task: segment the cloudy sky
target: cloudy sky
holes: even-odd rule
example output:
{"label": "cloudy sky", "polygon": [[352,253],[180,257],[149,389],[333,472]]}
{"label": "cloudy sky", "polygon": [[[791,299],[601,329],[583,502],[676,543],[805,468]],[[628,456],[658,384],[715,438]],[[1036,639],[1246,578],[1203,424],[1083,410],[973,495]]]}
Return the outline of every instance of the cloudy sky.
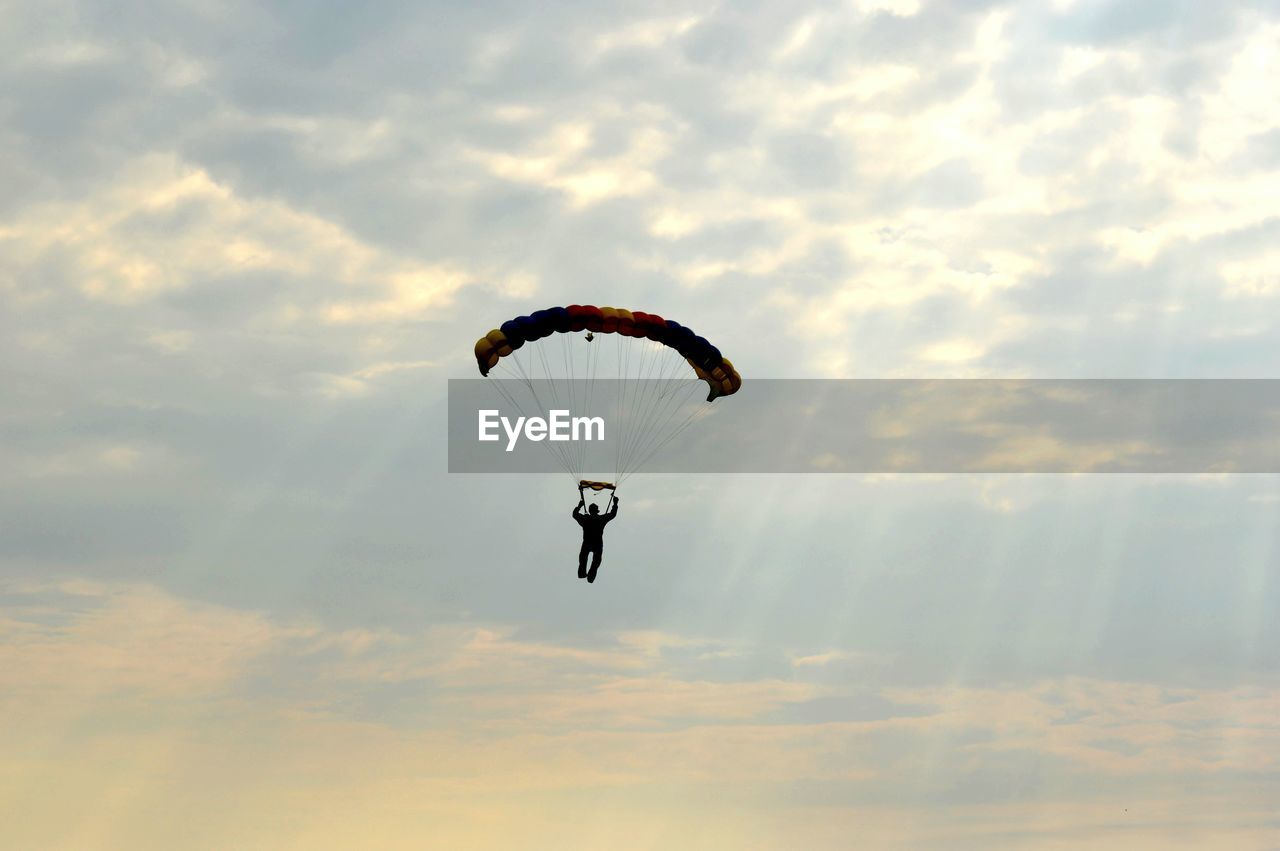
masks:
{"label": "cloudy sky", "polygon": [[0,2],[0,845],[42,849],[1243,848],[1280,848],[1280,482],[1269,476],[639,476],[630,481],[594,587],[575,580],[574,494],[562,476],[451,476],[446,473],[445,378],[473,375],[472,341],[504,318],[560,303],[618,304],[682,319],[719,343],[745,377],[1243,378],[1280,376],[1280,5],[1274,0],[848,0],[841,2],[256,3]]}

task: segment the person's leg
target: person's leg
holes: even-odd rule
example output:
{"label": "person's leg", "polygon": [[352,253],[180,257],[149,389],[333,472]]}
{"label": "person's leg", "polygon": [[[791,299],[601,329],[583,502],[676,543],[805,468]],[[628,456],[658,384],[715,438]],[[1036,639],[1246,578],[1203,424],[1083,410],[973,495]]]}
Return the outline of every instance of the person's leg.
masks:
{"label": "person's leg", "polygon": [[593,583],[596,577],[598,569],[600,565],[602,557],[602,545],[592,551],[593,555],[592,564],[590,569],[586,576],[589,583]]}
{"label": "person's leg", "polygon": [[584,541],[580,549],[578,564],[578,578],[587,578],[587,570],[586,565],[589,548],[587,542]]}

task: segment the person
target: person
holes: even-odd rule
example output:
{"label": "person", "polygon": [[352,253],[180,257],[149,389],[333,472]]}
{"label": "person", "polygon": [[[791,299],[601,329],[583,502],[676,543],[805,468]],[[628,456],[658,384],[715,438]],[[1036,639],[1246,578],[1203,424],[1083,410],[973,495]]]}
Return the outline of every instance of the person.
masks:
{"label": "person", "polygon": [[[579,555],[578,578],[586,578],[589,583],[594,583],[602,557],[603,541],[603,531],[606,524],[616,517],[618,510],[618,499],[615,492],[612,496],[610,508],[607,513],[601,515],[598,504],[592,503],[584,514],[585,498],[580,487],[580,499],[572,514],[573,518],[582,528],[582,543]],[[586,566],[589,553],[593,557],[589,570]]]}

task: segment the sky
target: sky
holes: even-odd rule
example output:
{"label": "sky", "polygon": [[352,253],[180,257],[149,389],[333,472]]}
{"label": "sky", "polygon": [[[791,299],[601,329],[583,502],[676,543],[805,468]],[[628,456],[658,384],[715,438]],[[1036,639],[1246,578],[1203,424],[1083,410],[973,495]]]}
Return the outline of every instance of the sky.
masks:
{"label": "sky", "polygon": [[1280,5],[1273,0],[701,2],[82,2],[0,3],[0,826],[5,848],[168,849],[1280,848],[1280,481],[1269,475],[636,476],[628,482],[595,585],[576,581],[575,494],[562,477],[447,474],[445,379],[474,376],[473,341],[506,318],[561,303],[615,304],[680,318],[707,335],[751,378],[1268,378],[1280,374]]}

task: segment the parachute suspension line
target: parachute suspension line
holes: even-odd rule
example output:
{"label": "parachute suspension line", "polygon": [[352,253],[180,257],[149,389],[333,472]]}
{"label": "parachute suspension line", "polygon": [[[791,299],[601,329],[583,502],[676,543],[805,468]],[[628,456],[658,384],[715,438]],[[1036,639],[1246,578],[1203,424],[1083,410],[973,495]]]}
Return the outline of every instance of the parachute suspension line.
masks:
{"label": "parachute suspension line", "polygon": [[657,400],[657,394],[654,382],[654,371],[663,359],[655,356],[652,348],[646,346],[635,381],[638,385],[636,394],[637,402],[632,408],[632,426],[621,447],[620,475],[626,473],[630,468],[629,461],[633,454],[634,447],[646,432],[651,420],[651,413]]}
{"label": "parachute suspension line", "polygon": [[653,421],[653,413],[658,402],[662,383],[661,377],[664,371],[664,365],[671,359],[665,354],[670,350],[646,340],[641,345],[640,367],[636,371],[636,396],[637,402],[634,406],[633,426],[623,445],[620,478],[630,472],[636,446],[642,441]]}
{"label": "parachute suspension line", "polygon": [[613,420],[617,427],[614,442],[615,455],[613,479],[616,483],[618,472],[617,466],[620,460],[618,446],[626,428],[622,415],[625,409],[624,398],[626,386],[623,382],[624,375],[623,362],[624,351],[619,340],[615,339],[618,335],[609,335],[611,342],[616,381],[612,384],[613,396]]}
{"label": "parachute suspension line", "polygon": [[[526,371],[518,351],[514,351],[508,358],[510,362],[509,369],[514,379],[523,383],[531,396],[533,405],[539,405],[538,396]],[[527,417],[528,415],[520,401],[512,394],[521,415]]]}
{"label": "parachute suspension line", "polygon": [[[537,349],[556,409],[565,409],[566,398],[572,393],[573,383],[570,378],[563,379],[566,387],[561,388],[562,379],[554,375],[551,365],[551,361],[546,347],[538,346]],[[571,475],[577,477],[581,470],[581,466],[575,458],[573,449],[562,445],[554,448],[565,457]],[[567,410],[572,411],[574,406],[570,403]],[[548,441],[549,445],[555,441]]]}
{"label": "parachute suspension line", "polygon": [[[623,473],[630,472],[633,468],[632,464],[645,441],[645,437],[652,434],[652,428],[665,411],[665,405],[674,394],[666,389],[667,383],[672,380],[675,371],[685,364],[679,357],[664,357],[665,348],[651,360],[650,368],[645,379],[644,403],[637,413],[637,425],[624,452]],[[685,385],[685,381],[678,384]]]}
{"label": "parachute suspension line", "polygon": [[[507,389],[503,383],[504,379],[498,377],[490,384],[498,390],[499,394],[523,416],[527,418],[528,414],[518,399]],[[567,464],[563,457],[557,455],[553,452],[553,456],[565,472],[573,481],[578,480],[573,471]]]}
{"label": "parachute suspension line", "polygon": [[[563,379],[566,386],[562,391],[561,385],[562,380],[554,375],[548,354],[547,347],[538,346],[537,349],[552,396],[552,400],[556,409],[565,409],[566,398],[572,391],[573,382],[570,378]],[[563,455],[572,475],[577,476],[581,471],[580,465],[575,458],[573,449],[562,445],[553,447],[556,451]],[[568,410],[573,411],[573,406],[569,403]],[[548,440],[549,445],[556,442]]]}
{"label": "parachute suspension line", "polygon": [[649,341],[643,339],[637,343],[639,353],[637,357],[638,365],[631,380],[634,403],[628,407],[632,414],[629,431],[620,442],[619,478],[627,472],[630,447],[643,431],[645,418],[643,414],[651,401],[651,378],[655,359]]}
{"label": "parachute suspension line", "polygon": [[703,384],[700,380],[674,382],[672,389],[665,393],[663,401],[655,410],[642,434],[642,439],[631,451],[626,465],[628,474],[643,465],[659,448],[671,439],[672,433],[668,429],[683,407],[690,407],[689,415],[676,428],[681,429],[704,409],[699,398]]}
{"label": "parachute suspension line", "polygon": [[[587,340],[590,349],[588,357],[587,380],[586,392],[587,396],[586,409],[589,413],[593,408],[595,396],[596,377],[598,373],[600,356],[599,354],[602,344],[598,344],[592,340]],[[580,464],[585,465],[586,451],[585,444],[580,443],[579,450]]]}
{"label": "parachute suspension line", "polygon": [[560,396],[559,383],[552,374],[545,347],[539,346],[537,348],[538,355],[542,365],[544,375],[552,398],[552,402],[556,408],[561,408],[562,404]]}
{"label": "parachute suspension line", "polygon": [[[636,416],[637,424],[624,451],[622,467],[624,474],[632,470],[634,461],[640,449],[653,438],[660,436],[660,432],[655,434],[654,425],[661,421],[669,406],[677,400],[675,394],[665,389],[667,382],[671,380],[667,376],[685,364],[679,357],[658,358],[661,365],[656,379],[651,377],[647,380],[644,404],[637,409]],[[679,382],[680,390],[690,386],[691,382]],[[652,376],[652,369],[648,375]]]}
{"label": "parachute suspension line", "polygon": [[[506,359],[511,361],[518,372],[520,378],[528,389],[539,412],[544,411],[548,408],[544,403],[526,369],[522,358],[517,351],[513,351],[512,355]],[[571,478],[575,478],[572,462],[563,446],[548,442],[548,447]],[[517,402],[517,408],[521,409],[521,414],[527,418],[529,416]]]}
{"label": "parachute suspension line", "polygon": [[[615,350],[617,357],[619,387],[615,399],[618,405],[615,422],[624,424],[623,412],[629,410],[628,404],[631,393],[630,368],[632,346],[624,344],[625,338],[619,334],[609,335],[615,338]],[[622,447],[632,425],[628,422],[617,436],[615,443],[615,465],[614,482],[616,483],[622,472]]]}
{"label": "parachute suspension line", "polygon": [[648,392],[649,386],[646,380],[652,366],[651,352],[646,342],[637,343],[640,347],[639,365],[628,383],[634,384],[633,393],[634,404],[627,406],[632,415],[629,419],[627,434],[620,435],[619,448],[619,478],[625,472],[629,446],[642,428],[643,418],[640,414],[648,402]]}
{"label": "parachute suspension line", "polygon": [[[632,457],[636,459],[635,463],[629,460],[627,464],[627,477],[655,454],[669,439],[679,426],[673,428],[672,424],[680,410],[679,404],[673,404],[666,410],[665,414],[650,431],[646,438],[634,449]],[[690,420],[697,415],[697,408],[692,408],[685,420]],[[691,396],[688,401],[695,404],[698,400],[696,396]],[[679,425],[685,424],[681,421]]]}
{"label": "parachute suspension line", "polygon": [[630,446],[643,432],[643,419],[641,415],[649,400],[650,385],[645,379],[651,374],[653,363],[652,350],[645,340],[628,345],[620,339],[617,343],[622,354],[621,363],[623,381],[620,396],[621,408],[630,414],[623,419],[621,411],[619,421],[624,424],[624,429],[619,433],[616,447],[617,453],[615,480],[619,479],[626,473]]}
{"label": "parachute suspension line", "polygon": [[[663,439],[638,461],[637,467],[643,466],[658,451],[669,442],[675,438],[691,425],[705,409],[698,407],[693,407],[688,415],[679,426]],[[621,477],[618,483],[619,484],[631,475],[629,471],[625,476]]]}
{"label": "parachute suspension line", "polygon": [[[575,387],[578,383],[575,378],[579,373],[576,363],[577,359],[577,353],[574,348],[579,345],[579,338],[575,335],[562,335],[565,340],[565,346],[570,365],[568,379]],[[577,468],[581,473],[585,460],[585,448],[580,444],[574,444],[572,448]],[[589,402],[585,402],[589,397],[589,378],[587,378],[588,384],[584,387],[577,387],[575,391],[577,404],[585,403],[589,408]],[[589,366],[590,360],[590,352],[585,352],[584,356]],[[583,369],[582,374],[586,375],[587,370]]]}
{"label": "parachute suspension line", "polygon": [[[678,437],[699,418],[700,410],[694,409],[672,432],[656,444],[643,456],[637,461],[637,469],[645,464],[666,445]],[[623,478],[624,480],[632,475],[633,471],[627,473]]]}
{"label": "parachute suspension line", "polygon": [[[571,411],[579,410],[577,403],[577,389],[574,377],[575,373],[573,367],[573,355],[569,341],[571,337],[565,334],[557,334],[561,341],[561,352],[565,370],[565,381],[567,385]],[[574,470],[581,473],[581,466],[580,447],[570,446],[570,453],[574,459]]]}

